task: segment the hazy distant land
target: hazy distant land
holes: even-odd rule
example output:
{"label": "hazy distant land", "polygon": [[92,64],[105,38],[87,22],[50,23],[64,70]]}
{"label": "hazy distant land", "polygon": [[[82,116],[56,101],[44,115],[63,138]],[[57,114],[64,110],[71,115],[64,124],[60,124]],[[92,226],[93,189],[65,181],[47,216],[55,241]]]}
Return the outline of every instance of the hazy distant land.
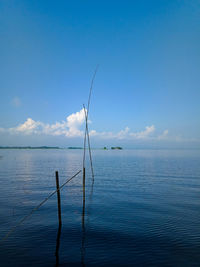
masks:
{"label": "hazy distant land", "polygon": [[[0,149],[83,149],[83,147],[72,147],[62,148],[57,146],[53,147],[55,146],[50,147],[52,146],[38,146],[34,147],[30,146],[0,146]],[[112,147],[109,149],[116,150],[114,149],[120,150],[123,148],[121,147]],[[103,148],[99,148],[102,149],[107,150],[110,148],[104,147]]]}
{"label": "hazy distant land", "polygon": [[42,146],[37,147],[27,146],[4,146],[6,147],[0,146],[0,149],[60,149],[60,147],[56,147]]}

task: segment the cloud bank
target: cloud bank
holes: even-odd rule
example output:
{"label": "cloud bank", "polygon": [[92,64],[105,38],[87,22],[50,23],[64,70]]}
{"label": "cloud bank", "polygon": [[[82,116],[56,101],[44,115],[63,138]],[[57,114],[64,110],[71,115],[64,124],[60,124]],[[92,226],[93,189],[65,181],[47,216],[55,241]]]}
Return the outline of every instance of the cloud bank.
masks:
{"label": "cloud bank", "polygon": [[72,114],[67,117],[65,121],[59,122],[53,123],[55,124],[50,124],[44,123],[40,121],[35,121],[31,118],[28,118],[24,123],[17,126],[13,128],[6,129],[0,128],[2,132],[3,131],[7,131],[13,134],[23,134],[27,135],[36,134],[43,134],[57,136],[75,137],[79,137],[83,136],[83,131],[80,130],[80,127],[84,124],[85,118],[84,109],[83,109],[78,112]]}
{"label": "cloud bank", "polygon": [[[90,135],[92,136],[99,137],[103,139],[111,139],[126,140],[124,139],[130,140],[147,139],[151,139],[151,140],[160,138],[159,137],[155,132],[155,126],[153,125],[149,126],[147,126],[146,125],[145,130],[138,132],[131,132],[129,128],[130,127],[127,127],[124,129],[116,133],[110,132],[98,132],[94,130],[90,131]],[[162,134],[163,136],[163,133]]]}
{"label": "cloud bank", "polygon": [[[43,135],[60,136],[64,136],[70,138],[83,137],[84,133],[84,129],[85,119],[84,109],[81,110],[68,116],[63,121],[52,124],[45,123],[40,121],[36,121],[31,118],[27,118],[25,122],[15,127],[6,129],[4,128],[0,128],[0,133],[20,134],[25,135]],[[140,139],[141,140],[166,140],[168,137],[168,130],[162,131],[164,132],[160,134],[156,134],[156,130],[154,125],[146,126],[143,131],[136,132],[132,132],[129,127],[123,129],[116,133],[112,132],[98,132],[95,130],[90,130],[90,136],[94,138],[105,139],[132,140],[136,140]]]}

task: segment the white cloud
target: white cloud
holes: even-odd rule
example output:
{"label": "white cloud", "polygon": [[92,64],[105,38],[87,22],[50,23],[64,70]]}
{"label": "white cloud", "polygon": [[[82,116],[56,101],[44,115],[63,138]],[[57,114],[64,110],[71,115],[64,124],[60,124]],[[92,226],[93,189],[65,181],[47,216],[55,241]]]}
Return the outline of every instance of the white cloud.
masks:
{"label": "white cloud", "polygon": [[[58,136],[63,135],[69,137],[78,137],[83,136],[83,131],[80,130],[80,127],[84,124],[85,118],[84,108],[78,112],[74,113],[73,113],[67,117],[66,116],[66,120],[61,122],[57,122],[53,124],[47,124],[39,121],[35,121],[31,118],[28,118],[24,123],[19,125],[16,127],[7,129],[8,133],[9,132],[13,134],[16,133],[20,133],[28,135],[33,134],[45,134],[49,135]],[[2,128],[0,128],[0,132],[6,131],[6,129]]]}
{"label": "white cloud", "polygon": [[168,136],[169,131],[168,130],[164,130],[162,134],[158,136],[158,139],[161,140],[165,140],[169,137]]}
{"label": "white cloud", "polygon": [[127,126],[125,129],[120,131],[117,135],[118,139],[123,139],[127,137],[128,134],[129,136],[129,132],[130,130]]}
{"label": "white cloud", "polygon": [[14,107],[20,107],[21,106],[21,102],[20,98],[16,96],[16,97],[13,98],[11,102]]}
{"label": "white cloud", "polygon": [[152,126],[146,126],[144,131],[138,132],[131,132],[129,128],[130,127],[126,127],[126,128],[122,130],[117,133],[109,132],[98,132],[95,130],[91,130],[89,135],[99,137],[103,139],[120,139],[118,140],[126,139],[130,139],[128,140],[135,139],[143,139],[156,138],[151,135],[155,132],[155,128],[153,124]]}
{"label": "white cloud", "polygon": [[116,139],[119,133],[116,134],[112,132],[98,132],[95,130],[91,130],[90,132],[90,136],[95,137],[97,137],[103,139]]}
{"label": "white cloud", "polygon": [[137,139],[144,139],[149,137],[155,130],[155,126],[153,125],[151,126],[146,126],[144,131],[134,133],[130,133],[130,136],[135,137]]}
{"label": "white cloud", "polygon": [[21,124],[15,128],[11,128],[11,131],[21,132],[27,134],[38,133],[39,127],[40,126],[44,125],[40,122],[39,121],[37,122],[30,118],[29,118],[22,124]]}
{"label": "white cloud", "polygon": [[83,133],[79,130],[80,126],[84,123],[85,119],[85,115],[84,108],[78,112],[74,113],[70,115],[66,118],[67,122],[67,126],[69,129],[67,133],[66,132],[66,136],[71,136],[69,137],[78,136],[82,136]]}
{"label": "white cloud", "polygon": [[[0,133],[22,134],[27,135],[33,134],[44,135],[60,136],[73,137],[83,137],[84,130],[83,126],[85,122],[85,116],[84,109],[82,109],[78,112],[74,113],[66,117],[66,119],[60,122],[56,122],[52,124],[44,123],[40,121],[36,121],[31,118],[29,118],[23,123],[13,128],[0,128]],[[147,126],[143,131],[135,132],[131,131],[128,126],[116,133],[112,132],[98,132],[95,130],[90,130],[90,136],[96,138],[104,139],[133,140],[164,140],[168,139],[168,130],[163,131],[163,133],[159,135],[155,133],[155,125]]]}
{"label": "white cloud", "polygon": [[89,134],[91,135],[89,136],[94,136],[98,135],[97,131],[95,130],[91,130]]}

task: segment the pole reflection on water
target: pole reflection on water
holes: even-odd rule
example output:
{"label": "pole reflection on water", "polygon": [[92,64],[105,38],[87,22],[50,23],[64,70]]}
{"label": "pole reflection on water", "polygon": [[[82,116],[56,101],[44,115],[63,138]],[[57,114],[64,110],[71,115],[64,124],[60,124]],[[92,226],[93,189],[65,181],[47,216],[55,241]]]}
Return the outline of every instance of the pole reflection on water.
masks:
{"label": "pole reflection on water", "polygon": [[63,225],[59,224],[57,235],[56,244],[56,249],[55,253],[56,259],[56,265],[54,266],[58,267],[59,265],[59,252],[60,242],[61,230],[62,226]]}
{"label": "pole reflection on water", "polygon": [[85,266],[84,259],[85,261],[85,167],[83,170],[83,200],[82,215],[82,236],[81,251],[81,262],[82,266]]}
{"label": "pole reflection on water", "polygon": [[59,227],[58,228],[56,244],[56,250],[55,254],[56,258],[56,266],[59,266],[59,251],[60,243],[61,229],[62,225],[61,212],[61,200],[60,195],[59,178],[58,171],[56,171],[56,180],[57,196],[58,212]]}
{"label": "pole reflection on water", "polygon": [[[85,266],[85,240],[86,236],[85,223],[85,198],[86,200],[85,191],[85,167],[83,170],[83,196],[82,209],[81,228],[82,226],[81,244],[81,265],[84,266]],[[55,266],[58,267],[59,265],[59,255],[60,241],[62,224],[60,219],[59,221],[59,225],[57,233],[56,246],[55,257],[56,255],[56,262]],[[90,202],[92,201],[93,189],[94,185],[94,181],[93,179],[90,195]]]}

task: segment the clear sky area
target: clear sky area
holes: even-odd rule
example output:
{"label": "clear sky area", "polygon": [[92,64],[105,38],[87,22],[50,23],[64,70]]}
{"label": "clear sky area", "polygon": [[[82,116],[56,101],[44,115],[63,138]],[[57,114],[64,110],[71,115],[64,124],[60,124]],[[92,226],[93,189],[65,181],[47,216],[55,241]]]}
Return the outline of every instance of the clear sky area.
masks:
{"label": "clear sky area", "polygon": [[93,88],[89,113],[89,125],[92,147],[120,145],[124,147],[153,147],[157,148],[168,147],[172,148],[183,147],[200,148],[200,1],[169,0],[107,1],[82,1],[0,0],[0,136],[0,146],[38,146],[42,145],[67,147],[68,146],[83,146],[84,118],[83,104],[87,105],[90,85],[95,68],[99,65]]}

